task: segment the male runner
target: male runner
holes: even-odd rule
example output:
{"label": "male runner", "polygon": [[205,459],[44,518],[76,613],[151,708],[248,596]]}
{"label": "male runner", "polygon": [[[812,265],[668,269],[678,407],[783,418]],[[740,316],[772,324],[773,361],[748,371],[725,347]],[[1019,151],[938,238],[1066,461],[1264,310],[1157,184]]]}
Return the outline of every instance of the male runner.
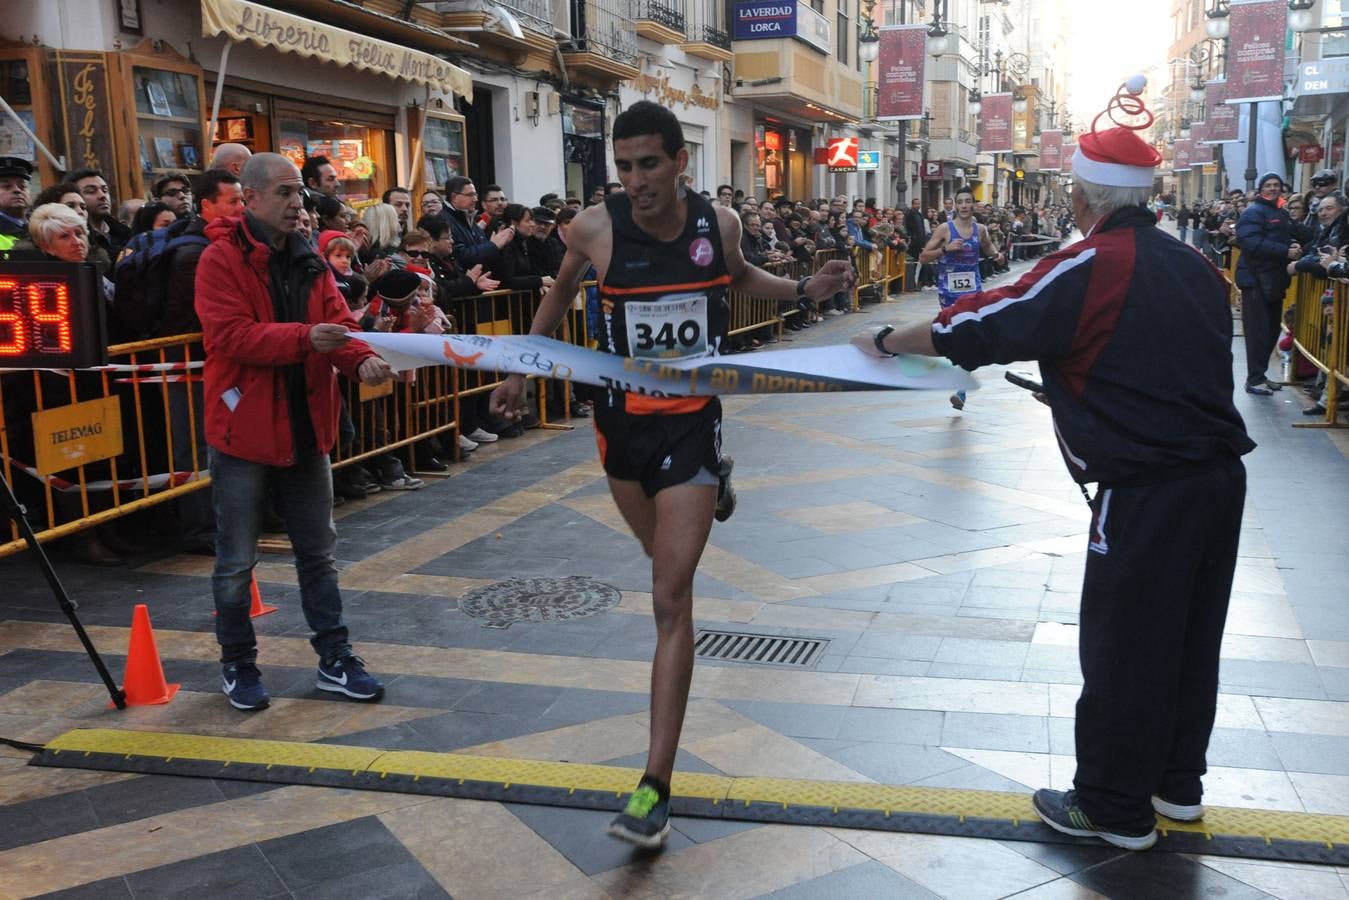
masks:
{"label": "male runner", "polygon": [[[993,245],[986,228],[974,220],[975,201],[972,190],[968,186],[958,189],[954,199],[954,216],[937,227],[918,258],[921,263],[937,262],[937,288],[941,309],[947,308],[963,296],[983,290],[979,263],[981,253],[994,257],[1000,265],[1004,258]],[[962,390],[950,395],[951,405],[958,410],[962,410],[966,400],[966,392]]]}
{"label": "male runner", "polygon": [[[831,261],[816,275],[796,282],[771,275],[747,263],[740,252],[741,226],[735,212],[676,185],[689,160],[680,125],[669,109],[642,100],[615,118],[613,129],[614,160],[623,189],[577,215],[571,224],[561,270],[535,315],[530,333],[547,336],[554,333],[590,265],[596,268],[601,301],[600,350],[646,361],[716,355],[728,348],[731,286],[755,296],[789,301],[804,296],[820,302],[852,287],[854,274],[846,261]],[[654,614],[658,640],[652,671],[650,740],[646,770],[625,809],[609,827],[612,835],[646,848],[660,847],[669,832],[669,785],[687,700],[693,664],[692,581],[714,519],[730,516],[729,469],[720,453],[721,405],[715,397],[656,398],[612,389],[595,406],[596,436],[613,499],[652,562]],[[524,377],[512,374],[492,393],[491,412],[508,420],[520,412]]]}

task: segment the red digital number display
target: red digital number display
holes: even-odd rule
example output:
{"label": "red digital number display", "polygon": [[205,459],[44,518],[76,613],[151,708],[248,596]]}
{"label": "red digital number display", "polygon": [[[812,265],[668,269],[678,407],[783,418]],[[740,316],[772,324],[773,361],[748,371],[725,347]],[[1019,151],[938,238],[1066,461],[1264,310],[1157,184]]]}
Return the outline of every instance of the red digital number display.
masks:
{"label": "red digital number display", "polygon": [[83,368],[106,363],[106,337],[104,331],[104,304],[95,267],[86,263],[9,261],[0,263],[0,368]]}
{"label": "red digital number display", "polygon": [[36,353],[67,354],[73,349],[72,342],[71,308],[68,283],[56,281],[32,281],[22,282],[16,279],[0,277],[0,358]]}

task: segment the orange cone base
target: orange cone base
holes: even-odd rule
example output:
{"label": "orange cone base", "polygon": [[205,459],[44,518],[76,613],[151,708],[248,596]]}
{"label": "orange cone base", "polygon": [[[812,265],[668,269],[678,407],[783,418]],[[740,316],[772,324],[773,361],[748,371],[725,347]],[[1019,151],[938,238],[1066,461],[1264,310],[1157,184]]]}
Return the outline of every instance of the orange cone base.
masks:
{"label": "orange cone base", "polygon": [[[128,692],[125,701],[127,706],[161,705],[170,702],[180,689],[181,683],[165,684],[165,691],[163,695],[152,699],[140,698],[133,700]],[[109,701],[107,708],[115,708],[115,703]]]}

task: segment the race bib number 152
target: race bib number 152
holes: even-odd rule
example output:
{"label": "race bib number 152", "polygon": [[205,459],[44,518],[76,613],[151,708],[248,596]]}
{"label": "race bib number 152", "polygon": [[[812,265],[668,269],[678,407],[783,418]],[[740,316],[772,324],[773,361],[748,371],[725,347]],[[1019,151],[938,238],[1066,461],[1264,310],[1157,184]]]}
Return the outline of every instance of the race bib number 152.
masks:
{"label": "race bib number 152", "polygon": [[670,360],[706,356],[708,351],[707,326],[708,297],[704,294],[669,295],[655,302],[627,302],[624,306],[629,352],[632,358]]}
{"label": "race bib number 152", "polygon": [[947,274],[947,288],[950,293],[962,293],[976,291],[976,286],[975,277],[974,273],[968,272],[951,272]]}

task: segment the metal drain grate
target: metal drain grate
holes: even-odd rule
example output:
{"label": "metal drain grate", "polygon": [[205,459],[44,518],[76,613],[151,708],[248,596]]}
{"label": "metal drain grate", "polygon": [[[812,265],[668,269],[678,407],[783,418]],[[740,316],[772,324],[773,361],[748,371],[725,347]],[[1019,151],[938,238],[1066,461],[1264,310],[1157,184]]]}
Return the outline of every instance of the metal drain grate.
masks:
{"label": "metal drain grate", "polygon": [[695,636],[695,656],[699,658],[781,667],[808,668],[816,664],[830,641],[826,639],[800,638],[700,629]]}

